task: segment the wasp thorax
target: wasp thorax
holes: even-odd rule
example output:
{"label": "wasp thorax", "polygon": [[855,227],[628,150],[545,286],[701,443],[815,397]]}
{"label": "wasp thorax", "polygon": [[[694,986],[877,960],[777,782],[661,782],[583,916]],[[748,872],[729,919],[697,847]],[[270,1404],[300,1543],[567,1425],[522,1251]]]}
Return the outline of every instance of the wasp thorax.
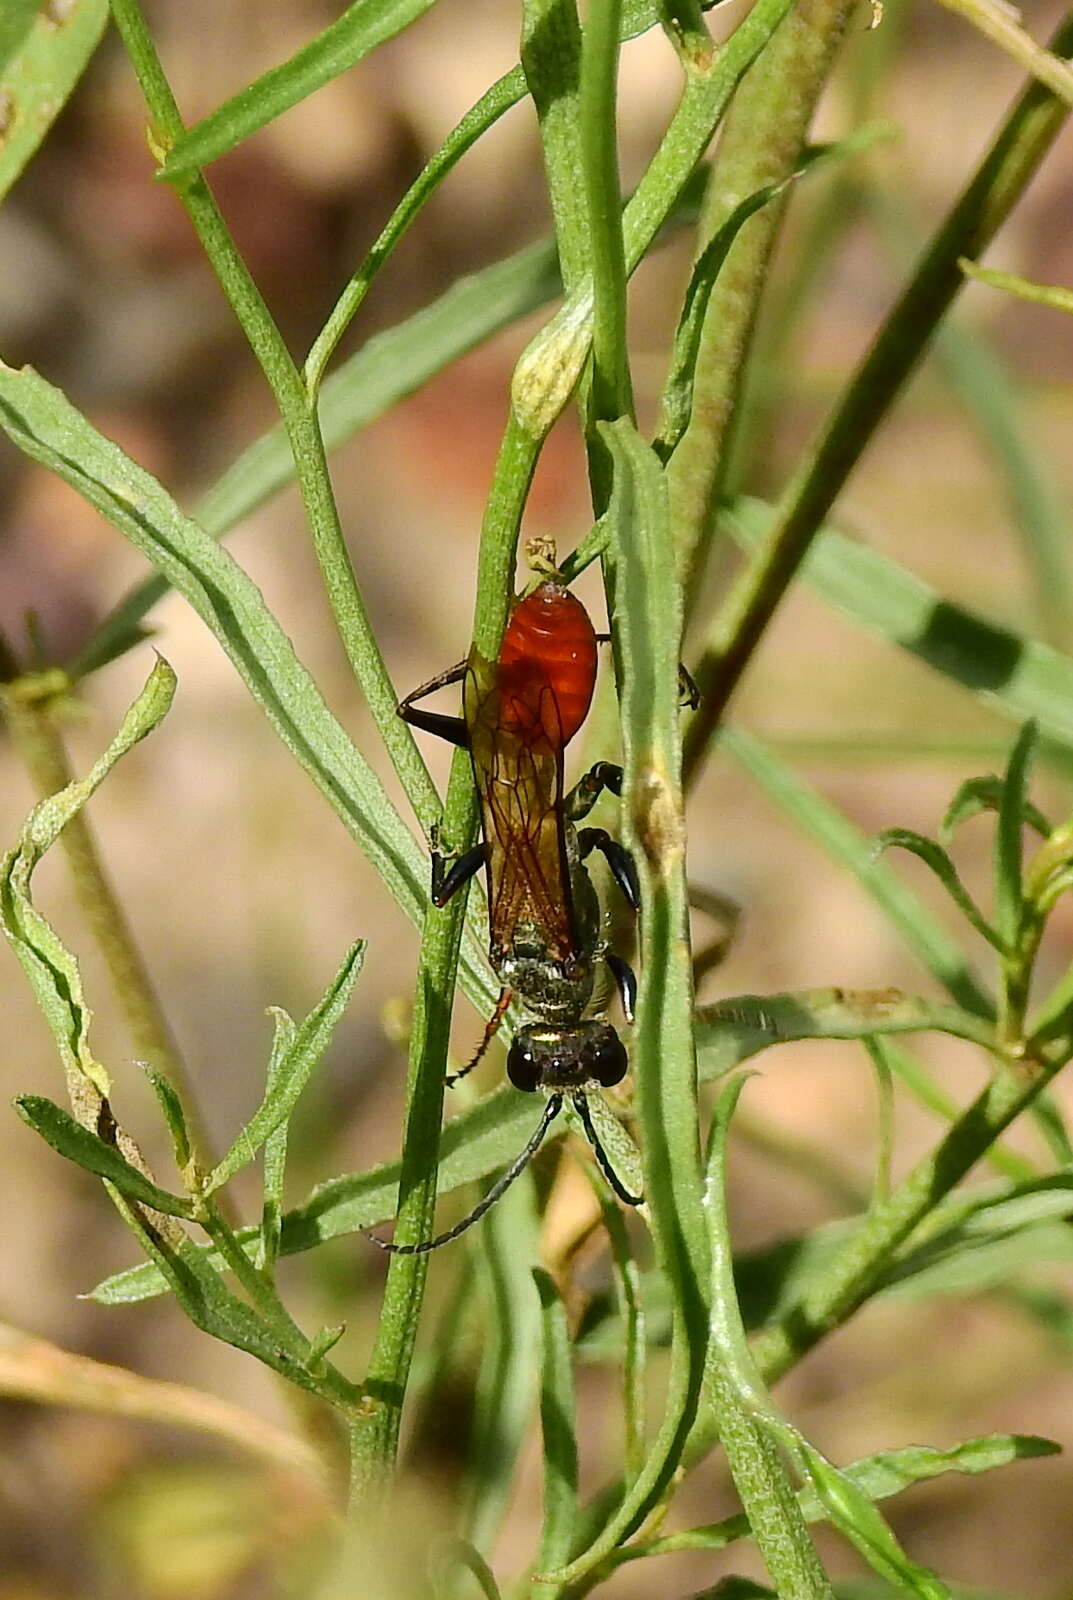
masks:
{"label": "wasp thorax", "polygon": [[594,1081],[603,1087],[612,1087],[624,1078],[628,1065],[626,1050],[613,1027],[605,1022],[587,1021],[573,1026],[529,1024],[519,1030],[508,1052],[507,1073],[512,1084],[521,1091],[533,1092],[539,1088],[560,1089],[580,1088]]}

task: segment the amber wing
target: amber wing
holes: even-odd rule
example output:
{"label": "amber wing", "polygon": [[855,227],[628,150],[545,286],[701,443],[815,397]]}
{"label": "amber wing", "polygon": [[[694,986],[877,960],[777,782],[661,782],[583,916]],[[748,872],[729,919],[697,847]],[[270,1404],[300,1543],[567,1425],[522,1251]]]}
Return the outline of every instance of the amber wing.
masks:
{"label": "amber wing", "polygon": [[550,683],[537,671],[523,691],[532,698],[532,718],[518,720],[518,683],[512,684],[512,716],[504,716],[497,680],[498,666],[473,653],[468,666],[464,691],[464,708],[488,851],[489,902],[492,962],[510,950],[519,923],[538,927],[551,957],[565,961],[578,952],[564,832],[562,744],[548,738],[545,731],[557,721],[547,708],[556,705]]}

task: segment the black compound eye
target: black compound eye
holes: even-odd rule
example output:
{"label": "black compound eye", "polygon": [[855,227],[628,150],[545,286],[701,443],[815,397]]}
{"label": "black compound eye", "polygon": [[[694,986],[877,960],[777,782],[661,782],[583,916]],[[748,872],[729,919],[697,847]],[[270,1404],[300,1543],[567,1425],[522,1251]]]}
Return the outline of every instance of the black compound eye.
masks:
{"label": "black compound eye", "polygon": [[592,1074],[603,1088],[612,1087],[622,1081],[628,1071],[628,1059],[626,1049],[616,1033],[609,1027],[606,1034],[602,1035],[594,1053]]}
{"label": "black compound eye", "polygon": [[535,1092],[541,1082],[541,1071],[532,1047],[517,1037],[512,1043],[508,1052],[506,1067],[509,1080],[516,1089],[525,1092]]}

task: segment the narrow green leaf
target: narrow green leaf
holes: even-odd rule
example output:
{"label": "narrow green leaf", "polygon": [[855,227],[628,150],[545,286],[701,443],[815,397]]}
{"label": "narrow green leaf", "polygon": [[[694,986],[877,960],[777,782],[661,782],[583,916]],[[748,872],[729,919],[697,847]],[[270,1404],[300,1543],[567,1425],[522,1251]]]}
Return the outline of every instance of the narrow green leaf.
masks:
{"label": "narrow green leaf", "polygon": [[926,1237],[895,1262],[881,1292],[914,1297],[940,1293],[964,1295],[981,1292],[1002,1284],[1021,1268],[1043,1261],[1067,1262],[1073,1258],[1073,1237],[1068,1226],[1054,1226],[1073,1215],[1073,1179],[1066,1174],[998,1187],[983,1187],[966,1197],[959,1195],[937,1211],[928,1225]]}
{"label": "narrow green leaf", "polygon": [[1043,1134],[1054,1158],[1059,1164],[1068,1169],[1073,1169],[1073,1147],[1062,1110],[1052,1095],[1040,1095],[1034,1107],[1036,1123]]}
{"label": "narrow green leaf", "polygon": [[1002,944],[1010,953],[1016,949],[1021,933],[1024,914],[1024,896],[1022,878],[1022,834],[1026,801],[1026,782],[1037,739],[1037,725],[1031,721],[1025,725],[1013,748],[1004,779],[995,840],[995,928]]}
{"label": "narrow green leaf", "polygon": [[670,368],[661,396],[659,415],[653,446],[662,461],[668,461],[686,429],[690,419],[698,351],[710,297],[723,264],[736,237],[747,220],[803,176],[826,165],[831,160],[857,154],[893,132],[889,124],[866,125],[841,141],[806,147],[793,173],[779,182],[767,184],[742,200],[716,231],[694,263],[684,300],[672,349]]}
{"label": "narrow green leaf", "polygon": [[771,1045],[812,1038],[855,1040],[883,1035],[935,1030],[970,1040],[990,1050],[995,1045],[991,1026],[969,1012],[888,989],[867,991],[821,988],[780,994],[730,997],[697,1010],[696,1037],[705,1079],[717,1077]]}
{"label": "narrow green leaf", "polygon": [[539,1223],[532,1177],[527,1173],[512,1187],[489,1214],[472,1245],[481,1297],[477,1313],[481,1355],[466,1464],[466,1504],[462,1529],[474,1546],[489,1550],[495,1543],[514,1491],[521,1453],[530,1432],[540,1356],[541,1314],[530,1265],[539,1252]]}
{"label": "narrow green leaf", "polygon": [[875,1071],[877,1094],[877,1125],[875,1172],[868,1210],[873,1211],[887,1203],[891,1194],[895,1128],[894,1069],[889,1057],[887,1041],[877,1035],[865,1039],[864,1044]]}
{"label": "narrow green leaf", "polygon": [[205,166],[368,55],[376,47],[399,34],[429,9],[434,0],[355,0],[339,17],[289,60],[268,71],[191,128],[174,145],[158,176],[174,182]]}
{"label": "narrow green leaf", "polygon": [[156,1232],[145,1228],[137,1212],[124,1211],[148,1256],[192,1322],[204,1332],[251,1355],[292,1382],[337,1404],[353,1404],[356,1395],[332,1368],[323,1374],[314,1374],[286,1348],[291,1341],[280,1338],[280,1331],[228,1288],[206,1254],[186,1240],[175,1249]]}
{"label": "narrow green leaf", "polygon": [[950,1591],[937,1575],[911,1561],[902,1549],[881,1513],[849,1475],[835,1468],[810,1446],[803,1443],[801,1455],[818,1498],[831,1521],[857,1549],[876,1573],[921,1600],[950,1600]]}
{"label": "narrow green leaf", "polygon": [[310,1341],[307,1362],[310,1371],[315,1372],[321,1367],[330,1351],[336,1346],[346,1331],[346,1323],[323,1327]]}
{"label": "narrow green leaf", "polygon": [[171,1136],[174,1160],[179,1171],[184,1172],[190,1159],[191,1147],[184,1109],[173,1084],[159,1071],[148,1069],[146,1074],[156,1097]]}
{"label": "narrow green leaf", "polygon": [[365,943],[360,942],[351,947],[322,1000],[295,1032],[289,1048],[278,1059],[260,1106],[208,1179],[204,1193],[211,1194],[253,1160],[261,1146],[288,1118],[312,1072],[330,1043],[333,1032],[347,1005],[363,961]]}
{"label": "narrow green leaf", "polygon": [[[332,24],[286,62],[270,70],[185,132],[173,147],[158,175],[173,182],[204,166],[369,54],[372,50],[405,29],[431,7],[433,0],[357,0]],[[649,0],[637,0],[624,7],[624,37],[632,37],[656,25],[659,8]],[[526,92],[520,68],[508,75],[513,105]]]}
{"label": "narrow green leaf", "polygon": [[[1004,788],[1004,780],[994,775],[983,775],[968,779],[961,785],[947,808],[940,825],[940,838],[948,844],[958,825],[985,810],[996,812],[1000,810]],[[1048,838],[1053,830],[1047,819],[1033,803],[1026,798],[1022,810],[1022,824],[1032,827],[1042,838]]]}
{"label": "narrow green leaf", "polygon": [[31,881],[37,864],[67,823],[81,810],[117,761],[158,725],[170,706],[175,687],[175,676],[169,665],[159,657],[141,694],[128,711],[113,741],[85,778],[71,782],[62,791],[39,802],[31,812],[13,849],[0,861],[0,915],[4,931],[26,973],[49,1026],[69,1079],[89,1079],[100,1094],[107,1095],[109,1088],[107,1073],[92,1055],[88,1035],[91,1014],[84,998],[77,961],[31,902]]}
{"label": "narrow green leaf", "polygon": [[684,299],[671,354],[670,369],[661,396],[659,416],[653,446],[661,461],[668,461],[688,426],[692,410],[695,371],[700,340],[711,294],[724,261],[740,229],[753,214],[785,190],[791,179],[767,185],[741,201],[707,244],[694,264]]}
{"label": "narrow green leaf", "polygon": [[626,314],[627,272],[623,233],[623,204],[618,157],[617,115],[621,0],[591,0],[587,7],[581,59],[578,111],[582,184],[579,198],[582,202],[593,295],[593,336],[586,402],[587,426],[590,431],[589,466],[592,495],[598,512],[607,505],[611,484],[610,464],[604,446],[590,435],[594,422],[634,416]]}
{"label": "narrow green leaf", "polygon": [[[948,1123],[953,1123],[961,1114],[962,1109],[956,1100],[937,1084],[928,1070],[910,1053],[887,1040],[883,1042],[885,1057],[894,1074],[920,1104]],[[1033,1178],[1038,1170],[1033,1163],[1003,1144],[996,1142],[990,1146],[985,1159],[997,1172],[1008,1178],[1018,1181]]]}
{"label": "narrow green leaf", "polygon": [[1037,283],[1009,273],[983,268],[965,258],[960,258],[958,264],[962,271],[978,281],[1026,300],[1068,313],[1073,313],[1073,289]]}
{"label": "narrow green leaf", "polygon": [[469,1571],[476,1581],[485,1600],[501,1600],[501,1594],[493,1573],[477,1549],[468,1541],[460,1539],[448,1539],[437,1549],[436,1558],[431,1574],[435,1592],[435,1600],[457,1600],[458,1590],[454,1574],[455,1567],[462,1567]]}
{"label": "narrow green leaf", "polygon": [[573,1547],[578,1510],[578,1455],[576,1435],[574,1387],[567,1313],[552,1277],[538,1267],[532,1271],[540,1301],[543,1338],[540,1407],[543,1444],[544,1480],[544,1517],[538,1562],[540,1572],[551,1571],[567,1563]]}
{"label": "narrow green leaf", "polygon": [[617,1308],[621,1334],[615,1341],[614,1360],[621,1367],[624,1423],[624,1477],[628,1484],[640,1470],[644,1459],[646,1435],[646,1314],[640,1274],[620,1207],[593,1176],[593,1182],[610,1242]]}
{"label": "narrow green leaf", "polygon": [[771,750],[744,732],[724,728],[719,734],[719,746],[733,756],[776,803],[837,862],[848,869],[881,908],[904,941],[962,1009],[986,1020],[994,1017],[994,1003],[968,970],[962,951],[911,892],[886,865],[873,859],[873,842],[775,756]]}
{"label": "narrow green leaf", "polygon": [[67,1112],[46,1098],[28,1095],[14,1101],[19,1115],[58,1153],[82,1168],[108,1181],[131,1199],[171,1216],[190,1218],[192,1213],[191,1203],[160,1188],[129,1163],[116,1147],[81,1125]]}
{"label": "narrow green leaf", "polygon": [[[976,1476],[1017,1461],[1052,1455],[1062,1450],[1053,1441],[1036,1436],[994,1434],[969,1440],[945,1451],[919,1445],[875,1454],[840,1469],[842,1477],[848,1479],[871,1500],[889,1498],[913,1484],[953,1472]],[[693,1549],[721,1549],[750,1535],[748,1519],[740,1514],[707,1526],[690,1529],[638,1544],[620,1553],[621,1558],[630,1560]],[[824,1519],[826,1512],[819,1495],[807,1484],[798,1494],[804,1516],[811,1522]]]}
{"label": "narrow green leaf", "polygon": [[[454,284],[438,299],[399,324],[372,338],[322,384],[318,418],[329,451],[427,382],[432,376],[502,328],[551,300],[560,287],[553,246],[541,242]],[[197,506],[194,518],[211,537],[219,538],[295,477],[294,461],[284,429],[277,424],[246,449]],[[69,669],[75,679],[97,670],[142,635],[137,625],[171,587],[168,577],[158,572],[133,589],[112,612]]]}
{"label": "narrow green leaf", "polygon": [[[968,1475],[980,1475],[1020,1460],[1037,1458],[1061,1453],[1061,1446],[1046,1438],[1029,1435],[992,1434],[971,1439],[947,1449],[935,1449],[925,1446],[912,1446],[897,1450],[881,1452],[842,1469],[842,1475],[848,1477],[871,1499],[887,1498],[916,1483],[952,1472]],[[810,1510],[820,1503],[806,1493],[803,1497]]]}
{"label": "narrow green leaf", "polygon": [[1011,1290],[1021,1274],[1034,1275],[1042,1268],[1052,1268],[1068,1277],[1073,1261],[1073,1234],[1067,1217],[1060,1223],[1042,1224],[991,1237],[967,1233],[909,1257],[877,1292],[888,1298],[934,1301],[939,1295],[962,1299]]}
{"label": "narrow green leaf", "polygon": [[747,1077],[743,1074],[723,1085],[714,1111],[706,1161],[706,1199],[712,1262],[708,1345],[704,1376],[704,1403],[726,1452],[734,1481],[753,1536],[781,1596],[830,1596],[831,1590],[811,1541],[779,1447],[798,1453],[798,1434],[780,1415],[765,1386],[750,1351],[738,1298],[726,1200],[726,1165],[730,1124]]}
{"label": "narrow green leaf", "polygon": [[881,831],[876,837],[874,848],[877,855],[892,847],[904,849],[915,855],[933,871],[972,926],[993,947],[1001,952],[1010,948],[999,932],[991,928],[965,888],[949,855],[938,843],[912,830],[898,827],[892,827]]}
{"label": "narrow green leaf", "polygon": [[[726,1198],[727,1155],[730,1123],[749,1074],[740,1074],[722,1086],[714,1109],[707,1153],[705,1195],[712,1255],[712,1285],[710,1297],[708,1353],[706,1383],[721,1435],[724,1418],[719,1418],[720,1392],[717,1379],[721,1376],[729,1380],[740,1408],[758,1422],[775,1418],[781,1422],[757,1370],[748,1345],[736,1286]],[[750,1512],[746,1489],[740,1489],[746,1511]],[[735,1482],[739,1474],[732,1459]]]}
{"label": "narrow green leaf", "polygon": [[[18,446],[70,484],[159,567],[213,631],[283,741],[344,822],[411,920],[420,927],[428,905],[427,864],[423,849],[403,823],[375,774],[331,712],[251,579],[197,523],[182,514],[163,487],[88,423],[59,392],[28,368],[17,372],[0,363],[0,423]],[[492,996],[483,955],[470,937],[463,961],[464,985],[477,1004],[489,1007]]]}
{"label": "narrow green leaf", "polygon": [[560,1583],[576,1583],[635,1528],[672,1478],[699,1399],[707,1318],[705,1305],[709,1255],[699,1167],[695,1055],[692,1032],[692,979],[688,947],[688,908],[685,882],[678,696],[678,658],[682,616],[664,479],[657,458],[627,421],[599,425],[599,433],[613,461],[613,485],[608,517],[614,555],[608,573],[622,715],[625,777],[623,816],[625,842],[634,848],[642,892],[641,980],[633,1045],[639,1114],[644,1134],[646,1198],[662,1266],[670,1279],[675,1316],[664,1420],[645,1463],[618,1508],[586,1551],[555,1576]]}
{"label": "narrow green leaf", "polygon": [[[263,1167],[263,1200],[259,1250],[256,1263],[262,1269],[272,1270],[279,1254],[282,1228],[283,1197],[288,1143],[289,1124],[286,1118],[265,1140]],[[273,1042],[266,1074],[266,1089],[271,1094],[280,1082],[285,1063],[293,1052],[297,1030],[295,1023],[283,1008],[271,1008],[274,1026]]]}
{"label": "narrow green leaf", "polygon": [[[1020,723],[1032,716],[1057,740],[1073,745],[1073,659],[1039,641],[1025,638],[943,597],[932,587],[889,558],[828,526],[818,534],[802,566],[802,574],[821,597],[871,632],[895,644],[978,695],[980,699]],[[741,496],[723,514],[726,526],[748,551],[756,549],[773,519],[772,509],[763,502]]]}
{"label": "narrow green leaf", "polygon": [[521,63],[527,90],[537,111],[547,186],[564,286],[568,293],[576,287],[589,261],[584,195],[579,106],[581,59],[581,30],[575,0],[523,0],[522,15]]}
{"label": "narrow green leaf", "polygon": [[56,8],[19,0],[6,0],[0,19],[0,200],[7,193],[32,157],[77,84],[100,39],[108,17],[108,0],[70,0]]}

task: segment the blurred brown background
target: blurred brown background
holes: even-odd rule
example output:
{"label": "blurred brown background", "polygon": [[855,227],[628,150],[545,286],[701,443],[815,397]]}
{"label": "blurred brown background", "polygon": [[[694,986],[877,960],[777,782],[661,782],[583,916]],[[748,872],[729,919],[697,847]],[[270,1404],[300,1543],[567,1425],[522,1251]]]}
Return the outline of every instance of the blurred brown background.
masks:
{"label": "blurred brown background", "polygon": [[[219,1142],[224,1143],[257,1102],[269,1042],[268,1004],[305,1014],[354,936],[371,939],[355,1003],[297,1120],[290,1194],[296,1202],[318,1179],[384,1159],[398,1150],[403,1055],[381,1022],[384,1004],[407,996],[417,940],[317,794],[293,765],[200,622],[170,598],[151,620],[181,687],[166,725],[119,766],[90,812]],[[273,418],[269,396],[171,193],[151,180],[141,99],[113,37],[0,215],[0,352],[8,363],[32,362],[188,505]],[[0,1600],[299,1594],[320,1511],[277,1477],[181,1431],[5,1402],[0,1412]],[[467,106],[517,58],[517,8],[500,0],[444,1],[416,27],[218,164],[211,178],[241,247],[294,351],[302,352],[404,187]],[[335,453],[334,479],[361,586],[400,693],[462,654],[469,633],[477,530],[512,366],[529,328],[497,338]],[[897,823],[931,833],[957,781],[998,765],[1011,728],[913,662],[857,632],[803,592],[787,603],[733,710],[736,721],[774,741],[865,831]],[[1073,1355],[997,1297],[877,1306],[812,1357],[786,1387],[789,1412],[839,1462],[911,1441],[942,1445],[996,1428],[1073,1440]],[[132,1244],[98,1187],[53,1156],[7,1109],[0,1111],[0,1318],[78,1353],[204,1388],[286,1421],[277,1388],[255,1363],[196,1334],[168,1301],[109,1311],[76,1297],[132,1259]],[[928,983],[860,892],[718,760],[691,811],[692,876],[742,903],[742,934],[708,993]],[[916,381],[841,500],[839,520],[949,593],[1016,629],[1037,629],[1018,536],[986,445],[932,368]],[[937,220],[979,157],[1019,81],[1017,70],[955,18],[919,3],[887,17],[901,37],[875,107],[901,134],[867,160],[924,225]],[[753,1131],[737,1141],[731,1216],[745,1246],[839,1213],[832,1189],[763,1152],[763,1134],[814,1143],[866,1195],[875,1142],[875,1093],[860,1050],[798,1046],[769,1055],[744,1100]],[[1059,1460],[925,1486],[899,1503],[893,1520],[917,1559],[988,1591],[1050,1597],[1073,1594],[1073,1468]],[[0,627],[21,646],[24,613],[35,611],[52,657],[67,660],[142,567],[141,558],[68,489],[27,464],[0,444]],[[428,206],[369,297],[345,348],[429,302],[449,283],[547,230],[534,121],[523,105],[471,153]],[[889,303],[899,278],[874,230],[860,223],[843,240],[796,341],[750,490],[775,492]],[[153,8],[161,53],[189,122],[296,48],[340,8],[298,1],[192,0]],[[283,493],[229,539],[363,751],[387,774],[336,641],[294,492]],[[1025,427],[1065,495],[1073,485],[1069,321],[971,288],[961,314],[986,332],[1020,390]],[[38,875],[41,905],[83,958],[98,1055],[111,1066],[122,1114],[162,1172],[168,1166],[155,1115],[56,855]],[[282,1274],[305,1326],[347,1319],[342,1366],[362,1370],[383,1264],[354,1239]],[[988,261],[1048,282],[1073,282],[1073,143],[1064,138]],[[57,1062],[20,970],[0,956],[2,1106],[18,1091],[61,1097]],[[680,243],[643,268],[632,289],[635,371],[641,406],[650,417],[688,259]],[[626,182],[635,180],[675,100],[672,52],[653,36],[627,48],[621,134]],[[552,436],[527,524],[570,547],[589,525],[582,462],[571,419]],[[81,771],[103,746],[149,668],[147,648],[94,678],[69,743]],[[754,1564],[733,1552],[628,1568],[602,1590],[610,1599],[694,1590]],[[818,175],[795,196],[775,293],[791,282],[828,177]],[[0,747],[0,838],[7,847],[32,799],[7,744]],[[891,44],[861,24],[821,121],[825,135],[844,131],[851,64]],[[540,1501],[535,1462],[501,1548],[505,1571],[526,1558]],[[675,1518],[709,1522],[732,1505],[714,1466],[688,1483]],[[923,1047],[946,1089],[965,1100],[983,1070],[970,1049]],[[935,1125],[898,1096],[897,1171],[930,1143]],[[970,883],[987,893],[988,825],[966,829],[957,856]],[[902,756],[923,729],[934,739],[980,740],[983,755]],[[1073,957],[1073,923],[1064,918],[1047,951],[1052,974]],[[911,862],[900,868],[954,929],[947,906]],[[1029,3],[1024,22],[1042,40],[1059,10]],[[850,1553],[826,1543],[834,1571],[859,1571]],[[583,1373],[581,1395],[600,1412],[601,1380]],[[600,1482],[609,1462],[595,1451],[585,1470]],[[460,1049],[477,1026],[463,1008]]]}

